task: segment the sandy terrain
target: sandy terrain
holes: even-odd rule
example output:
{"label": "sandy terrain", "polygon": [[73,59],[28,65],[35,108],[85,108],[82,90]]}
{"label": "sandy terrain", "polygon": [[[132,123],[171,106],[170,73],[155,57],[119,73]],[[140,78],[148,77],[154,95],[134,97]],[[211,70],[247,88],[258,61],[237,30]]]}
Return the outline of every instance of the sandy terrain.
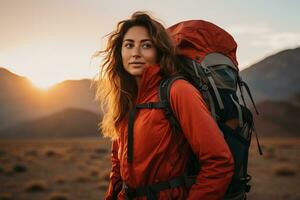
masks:
{"label": "sandy terrain", "polygon": [[[15,140],[5,141],[0,141],[0,200],[8,199],[25,200],[95,200],[102,199],[107,186],[108,176],[110,165],[110,143],[97,137],[96,139],[41,140],[33,140],[19,141]],[[299,188],[300,182],[299,174],[300,170],[300,138],[295,138],[285,139],[277,138],[267,139],[260,139],[264,149],[264,156],[259,156],[255,142],[254,140],[250,151],[249,172],[253,177],[251,183],[252,189],[249,195],[250,200],[300,200],[300,192]]]}

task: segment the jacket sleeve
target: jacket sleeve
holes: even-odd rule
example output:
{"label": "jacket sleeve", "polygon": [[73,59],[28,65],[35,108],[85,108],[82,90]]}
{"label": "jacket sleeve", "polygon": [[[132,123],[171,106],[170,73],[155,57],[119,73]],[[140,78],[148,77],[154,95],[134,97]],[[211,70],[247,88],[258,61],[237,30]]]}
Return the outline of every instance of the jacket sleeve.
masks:
{"label": "jacket sleeve", "polygon": [[218,200],[222,199],[227,189],[233,174],[233,160],[232,155],[227,145],[219,128],[211,116],[201,95],[191,84],[184,80],[176,80],[171,88],[170,99],[172,109],[181,126],[182,130],[194,153],[199,158],[201,169],[198,175],[197,175],[195,184],[190,189],[188,197],[189,200],[199,199],[204,200]]}
{"label": "jacket sleeve", "polygon": [[108,189],[105,196],[105,200],[111,200],[115,198],[122,187],[122,183],[120,173],[120,165],[118,157],[118,148],[119,150],[118,140],[114,140],[112,143],[112,151],[111,158],[112,166],[110,174],[110,179]]}

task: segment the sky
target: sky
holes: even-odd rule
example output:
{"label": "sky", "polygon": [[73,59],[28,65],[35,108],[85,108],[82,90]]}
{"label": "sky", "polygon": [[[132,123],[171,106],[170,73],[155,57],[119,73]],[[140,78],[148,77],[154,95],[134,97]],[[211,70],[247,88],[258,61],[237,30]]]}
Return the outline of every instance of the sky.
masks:
{"label": "sky", "polygon": [[5,68],[19,75],[24,76],[31,80],[34,85],[44,88],[67,79],[95,78],[102,59],[92,59],[92,55],[105,47],[106,40],[105,36],[115,29],[117,23],[121,20],[129,18],[133,12],[141,10],[149,12],[167,27],[184,20],[199,19],[209,21],[216,24],[232,34],[238,44],[237,56],[240,69],[244,69],[268,56],[285,49],[300,47],[300,0],[254,0],[250,1],[226,0],[138,0],[29,0],[0,0],[0,66]]}

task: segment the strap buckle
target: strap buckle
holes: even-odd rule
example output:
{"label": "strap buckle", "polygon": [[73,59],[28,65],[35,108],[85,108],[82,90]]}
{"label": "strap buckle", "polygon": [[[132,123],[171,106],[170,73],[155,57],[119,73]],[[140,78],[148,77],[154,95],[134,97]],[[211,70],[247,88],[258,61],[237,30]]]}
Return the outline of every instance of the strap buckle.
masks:
{"label": "strap buckle", "polygon": [[154,104],[153,102],[149,102],[148,104],[147,102],[147,107],[148,109],[152,109]]}
{"label": "strap buckle", "polygon": [[251,176],[247,174],[245,177],[241,177],[240,180],[242,182],[248,183],[251,179],[252,177]]}
{"label": "strap buckle", "polygon": [[209,75],[210,74],[211,74],[210,68],[209,70],[207,67],[202,67],[205,74]]}
{"label": "strap buckle", "polygon": [[207,84],[203,84],[200,89],[202,90],[200,91],[207,91],[208,89],[208,88]]}

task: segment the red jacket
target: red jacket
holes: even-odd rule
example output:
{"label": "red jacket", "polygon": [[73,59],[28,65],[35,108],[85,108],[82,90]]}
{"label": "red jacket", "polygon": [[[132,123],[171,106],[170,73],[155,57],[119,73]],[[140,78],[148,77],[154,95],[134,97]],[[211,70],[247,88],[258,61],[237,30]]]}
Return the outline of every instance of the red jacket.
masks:
{"label": "red jacket", "polygon": [[[174,177],[183,175],[187,163],[189,144],[196,156],[198,156],[201,166],[201,170],[197,177],[196,182],[188,192],[184,186],[176,188],[162,191],[158,194],[158,199],[174,199],[221,200],[231,180],[233,172],[233,159],[229,149],[218,127],[212,118],[207,108],[203,99],[197,90],[185,80],[178,80],[173,83],[170,93],[170,100],[172,109],[182,128],[183,134],[179,134],[178,138],[175,139],[174,135],[171,131],[171,126],[166,118],[163,110],[159,109],[142,109],[137,111],[134,128],[133,161],[130,165],[127,161],[127,128],[128,120],[124,120],[120,128],[120,137],[112,145],[112,168],[110,176],[110,184],[106,196],[106,200],[111,199],[113,187],[118,181],[123,180],[131,187],[135,188],[137,187],[150,185],[154,183],[169,180]],[[140,88],[137,100],[137,104],[158,101],[158,86],[161,79],[158,66],[151,66],[146,69],[142,75]],[[117,199],[124,199],[124,195],[122,191]],[[146,197],[139,197],[138,199],[146,199]]]}

